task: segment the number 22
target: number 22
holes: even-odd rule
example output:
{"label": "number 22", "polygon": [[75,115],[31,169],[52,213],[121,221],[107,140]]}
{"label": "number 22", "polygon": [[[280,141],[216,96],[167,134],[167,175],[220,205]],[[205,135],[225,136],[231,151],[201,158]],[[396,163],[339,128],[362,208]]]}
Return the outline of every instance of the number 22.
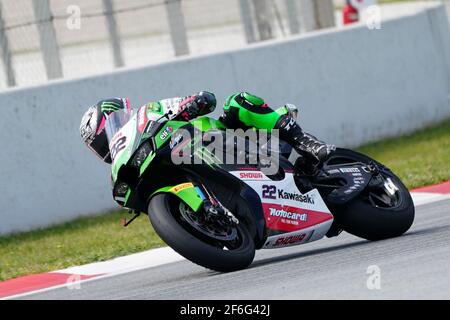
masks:
{"label": "number 22", "polygon": [[276,194],[276,187],[272,185],[263,185],[262,188],[262,197],[265,198],[272,199],[276,199],[275,192]]}

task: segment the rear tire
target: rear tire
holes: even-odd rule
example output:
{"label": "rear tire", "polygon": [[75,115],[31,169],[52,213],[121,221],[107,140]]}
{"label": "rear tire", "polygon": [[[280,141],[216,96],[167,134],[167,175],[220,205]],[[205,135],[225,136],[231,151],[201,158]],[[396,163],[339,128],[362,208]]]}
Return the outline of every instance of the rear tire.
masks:
{"label": "rear tire", "polygon": [[398,189],[398,193],[399,203],[394,207],[389,208],[375,207],[363,199],[361,195],[356,198],[337,210],[336,219],[342,229],[353,235],[372,241],[390,238],[400,236],[410,229],[413,223],[415,215],[415,209],[413,201],[409,191],[398,177],[394,173],[378,162],[365,155],[346,149],[337,149],[335,156],[345,158],[353,159],[368,164],[372,162],[384,168],[382,176],[389,177]]}
{"label": "rear tire", "polygon": [[175,209],[180,202],[178,198],[170,194],[158,194],[152,198],[149,204],[149,219],[155,230],[162,240],[182,256],[191,261],[206,268],[221,272],[230,272],[246,268],[252,263],[255,253],[255,247],[254,242],[247,229],[241,222],[236,226],[239,236],[240,243],[237,248],[226,250],[213,245],[195,235],[194,231],[182,225],[178,219],[180,213]]}
{"label": "rear tire", "polygon": [[359,198],[355,199],[348,204],[343,212],[339,216],[338,220],[344,230],[356,236],[372,241],[385,239],[400,236],[410,229],[414,220],[415,211],[413,202],[408,190],[403,185],[399,180],[395,181],[391,178],[398,188],[403,197],[402,202],[398,207],[390,209],[376,208],[365,202]]}

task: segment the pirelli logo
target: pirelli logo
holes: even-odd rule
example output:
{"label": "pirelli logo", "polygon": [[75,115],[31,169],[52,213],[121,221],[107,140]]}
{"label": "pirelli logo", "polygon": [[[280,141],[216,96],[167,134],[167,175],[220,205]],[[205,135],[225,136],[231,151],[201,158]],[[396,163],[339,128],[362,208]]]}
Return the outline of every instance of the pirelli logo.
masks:
{"label": "pirelli logo", "polygon": [[178,185],[174,187],[171,189],[169,190],[172,192],[177,193],[183,190],[194,186],[193,185],[192,183],[184,183],[179,185]]}

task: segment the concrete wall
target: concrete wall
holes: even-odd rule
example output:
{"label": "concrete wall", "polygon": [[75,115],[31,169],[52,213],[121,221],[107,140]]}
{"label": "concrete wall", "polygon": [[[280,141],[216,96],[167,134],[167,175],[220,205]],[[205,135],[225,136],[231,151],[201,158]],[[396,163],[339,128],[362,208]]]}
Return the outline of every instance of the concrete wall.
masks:
{"label": "concrete wall", "polygon": [[220,102],[233,91],[247,90],[266,97],[269,104],[278,105],[288,101],[301,106],[300,121],[306,130],[329,142],[339,145],[352,146],[383,137],[408,132],[450,116],[449,92],[450,84],[450,39],[448,23],[442,6],[418,14],[384,22],[381,30],[370,31],[363,26],[350,27],[340,31],[335,30],[318,32],[286,41],[261,44],[242,50],[190,59],[180,59],[173,62],[144,68],[123,70],[111,74],[69,81],[54,82],[48,85],[7,91],[0,94],[2,115],[0,119],[1,154],[0,163],[0,234],[46,226],[115,207],[110,192],[108,167],[92,156],[82,143],[78,131],[79,121],[86,108],[100,99],[113,96],[129,96],[136,107],[150,100],[185,94],[204,89],[216,92]]}

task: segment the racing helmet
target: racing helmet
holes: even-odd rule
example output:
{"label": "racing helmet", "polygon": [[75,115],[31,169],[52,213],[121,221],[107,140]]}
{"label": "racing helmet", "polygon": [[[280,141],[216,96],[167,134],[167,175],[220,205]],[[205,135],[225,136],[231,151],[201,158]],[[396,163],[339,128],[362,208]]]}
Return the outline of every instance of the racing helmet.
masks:
{"label": "racing helmet", "polygon": [[127,98],[114,98],[112,99],[103,100],[92,106],[85,112],[82,118],[80,126],[80,133],[83,141],[92,152],[103,161],[109,164],[112,163],[105,127],[107,116],[113,112],[125,109],[131,109],[129,101]]}

